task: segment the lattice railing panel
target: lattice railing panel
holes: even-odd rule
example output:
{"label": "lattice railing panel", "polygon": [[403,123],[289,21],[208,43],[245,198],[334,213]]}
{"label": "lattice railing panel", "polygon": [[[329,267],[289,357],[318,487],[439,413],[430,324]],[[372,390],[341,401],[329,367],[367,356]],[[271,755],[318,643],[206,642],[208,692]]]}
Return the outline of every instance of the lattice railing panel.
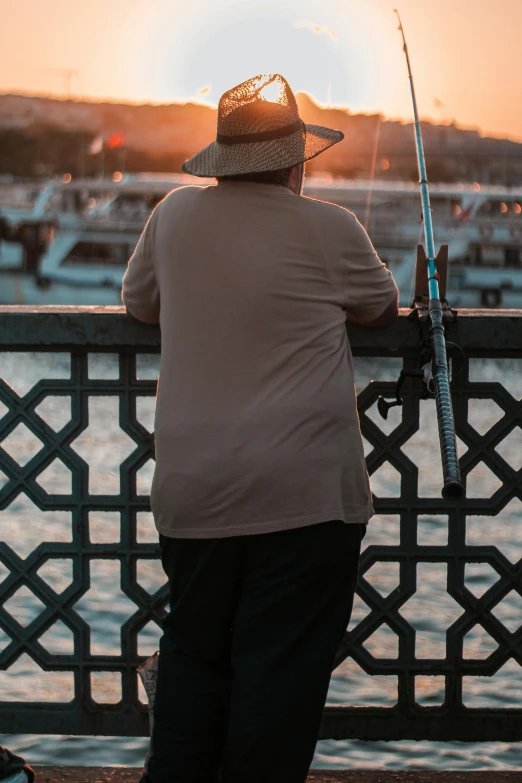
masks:
{"label": "lattice railing panel", "polygon": [[[0,543],[0,561],[8,572],[0,586],[0,625],[9,641],[0,652],[0,664],[7,674],[23,653],[47,672],[72,673],[73,687],[65,685],[70,678],[60,677],[48,693],[51,709],[63,701],[64,688],[73,700],[66,710],[55,709],[50,730],[45,723],[38,729],[65,732],[104,731],[107,723],[113,733],[134,733],[144,728],[135,669],[142,656],[156,649],[158,632],[166,600],[163,579],[151,582],[146,563],[157,565],[158,549],[153,529],[148,495],[140,487],[140,473],[153,457],[153,435],[139,420],[140,401],[155,398],[156,381],[137,378],[135,353],[118,355],[116,378],[94,378],[86,351],[70,354],[70,378],[39,381],[21,397],[4,381],[0,381],[0,399],[6,408],[0,423],[0,458],[4,481],[0,496],[1,507],[7,511],[21,496],[33,506],[20,521],[32,526],[42,510],[46,525],[38,528],[42,541],[22,560],[13,541]],[[24,624],[11,607],[21,589],[29,589],[40,607],[32,621]],[[71,563],[71,580],[63,590],[53,586],[41,571],[48,565],[61,572],[65,563]],[[70,417],[55,430],[40,413],[43,401],[52,399],[55,405],[47,408],[47,419],[59,419],[61,398],[70,400]],[[69,516],[69,541],[48,541],[45,526],[52,536],[56,525],[52,514]],[[19,463],[16,458],[17,448],[26,453],[34,436],[39,445]],[[47,476],[47,493],[40,477],[59,460],[62,469]],[[54,637],[46,647],[42,639],[54,627]],[[104,401],[108,420],[92,419],[92,414],[102,415]],[[20,704],[20,721],[32,709]],[[17,439],[10,438],[22,424],[25,430]],[[97,569],[101,561],[111,564],[111,569]],[[65,485],[59,474],[64,471],[70,473]],[[9,683],[4,674],[3,692],[9,692]]]}
{"label": "lattice railing panel", "polygon": [[[122,314],[58,314],[55,320],[32,314],[43,335],[39,340],[20,332],[4,341],[2,360],[0,388],[0,689],[3,696],[0,731],[128,735],[147,733],[147,719],[136,673],[137,664],[156,648],[167,598],[148,498],[153,465],[153,414],[159,344],[157,331],[131,323]],[[516,394],[516,360],[494,380],[476,380],[476,356],[521,356],[522,344],[511,332],[522,320],[498,320],[493,323],[501,346],[498,351],[469,334],[471,360],[456,356],[452,363],[452,384],[463,475],[469,497],[459,505],[440,498],[440,462],[433,402],[419,398],[418,380],[406,382],[403,409],[392,409],[386,423],[375,413],[378,395],[392,397],[399,368],[415,366],[416,346],[408,320],[370,340],[368,331],[354,330],[350,342],[360,358],[359,410],[376,511],[366,537],[354,614],[339,653],[322,730],[323,737],[463,739],[522,739],[522,709],[510,690],[522,664],[522,413]],[[466,350],[466,319],[458,336]],[[509,698],[497,700],[503,688]]]}

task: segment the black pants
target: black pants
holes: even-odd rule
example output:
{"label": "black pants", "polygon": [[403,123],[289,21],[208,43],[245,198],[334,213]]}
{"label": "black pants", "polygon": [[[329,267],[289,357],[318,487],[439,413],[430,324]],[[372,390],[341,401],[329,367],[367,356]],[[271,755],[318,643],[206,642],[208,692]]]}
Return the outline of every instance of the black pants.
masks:
{"label": "black pants", "polygon": [[151,757],[147,772],[152,783],[304,783],[313,757],[336,650],[349,621],[356,584],[360,543],[366,527],[333,521],[269,534],[216,539],[176,539],[160,536],[163,566],[169,581],[171,610],[165,621],[160,650]]}

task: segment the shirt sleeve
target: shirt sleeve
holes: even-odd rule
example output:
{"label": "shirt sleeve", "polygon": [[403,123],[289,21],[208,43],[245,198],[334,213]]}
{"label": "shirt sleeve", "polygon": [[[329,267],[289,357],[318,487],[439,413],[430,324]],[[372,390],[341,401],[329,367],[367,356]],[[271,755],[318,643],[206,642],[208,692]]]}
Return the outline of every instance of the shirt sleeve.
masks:
{"label": "shirt sleeve", "polygon": [[345,223],[345,234],[343,240],[342,254],[344,265],[344,289],[345,309],[350,316],[361,323],[369,322],[378,318],[390,306],[398,300],[398,290],[391,273],[379,258],[368,235],[363,227],[352,213],[345,211],[346,217],[350,221]]}
{"label": "shirt sleeve", "polygon": [[160,296],[154,261],[154,239],[157,216],[157,210],[155,210],[150,217],[130,259],[123,279],[122,292],[122,300],[128,311],[135,318],[146,323],[155,324],[159,322],[160,308]]}

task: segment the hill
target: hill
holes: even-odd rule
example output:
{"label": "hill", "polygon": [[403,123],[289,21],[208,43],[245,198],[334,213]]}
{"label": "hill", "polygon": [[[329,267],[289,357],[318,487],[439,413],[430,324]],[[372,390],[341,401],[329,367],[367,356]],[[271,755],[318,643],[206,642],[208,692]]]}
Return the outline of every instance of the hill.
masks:
{"label": "hill", "polygon": [[[0,173],[21,176],[43,176],[68,171],[75,175],[99,173],[102,162],[102,155],[88,155],[90,143],[100,134],[107,138],[114,134],[125,134],[124,149],[106,150],[103,163],[106,171],[124,168],[130,171],[179,171],[184,160],[215,138],[216,109],[193,103],[163,105],[92,102],[7,94],[0,96]],[[297,96],[301,115],[306,122],[334,127],[344,132],[346,140],[310,163],[311,170],[346,176],[369,176],[376,132],[379,126],[379,137],[376,174],[380,177],[416,179],[415,153],[412,124],[383,119],[379,115],[351,114],[348,110],[320,107],[305,93]],[[522,181],[522,144],[507,140],[483,137],[477,130],[423,122],[423,133],[430,180],[475,180],[514,184]]]}

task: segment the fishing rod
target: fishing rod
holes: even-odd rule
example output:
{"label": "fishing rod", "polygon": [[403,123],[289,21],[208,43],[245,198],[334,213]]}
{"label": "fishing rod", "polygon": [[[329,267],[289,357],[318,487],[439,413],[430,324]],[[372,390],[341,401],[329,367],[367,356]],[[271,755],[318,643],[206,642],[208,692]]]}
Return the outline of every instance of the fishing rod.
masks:
{"label": "fishing rod", "polygon": [[433,228],[427,175],[422,137],[410,60],[404,31],[398,10],[394,9],[398,19],[408,71],[414,118],[415,137],[425,241],[428,284],[428,309],[430,325],[431,369],[435,396],[443,475],[442,497],[452,499],[458,499],[464,497],[464,489],[460,474],[450,387],[442,306],[439,289],[439,276],[437,272]]}

